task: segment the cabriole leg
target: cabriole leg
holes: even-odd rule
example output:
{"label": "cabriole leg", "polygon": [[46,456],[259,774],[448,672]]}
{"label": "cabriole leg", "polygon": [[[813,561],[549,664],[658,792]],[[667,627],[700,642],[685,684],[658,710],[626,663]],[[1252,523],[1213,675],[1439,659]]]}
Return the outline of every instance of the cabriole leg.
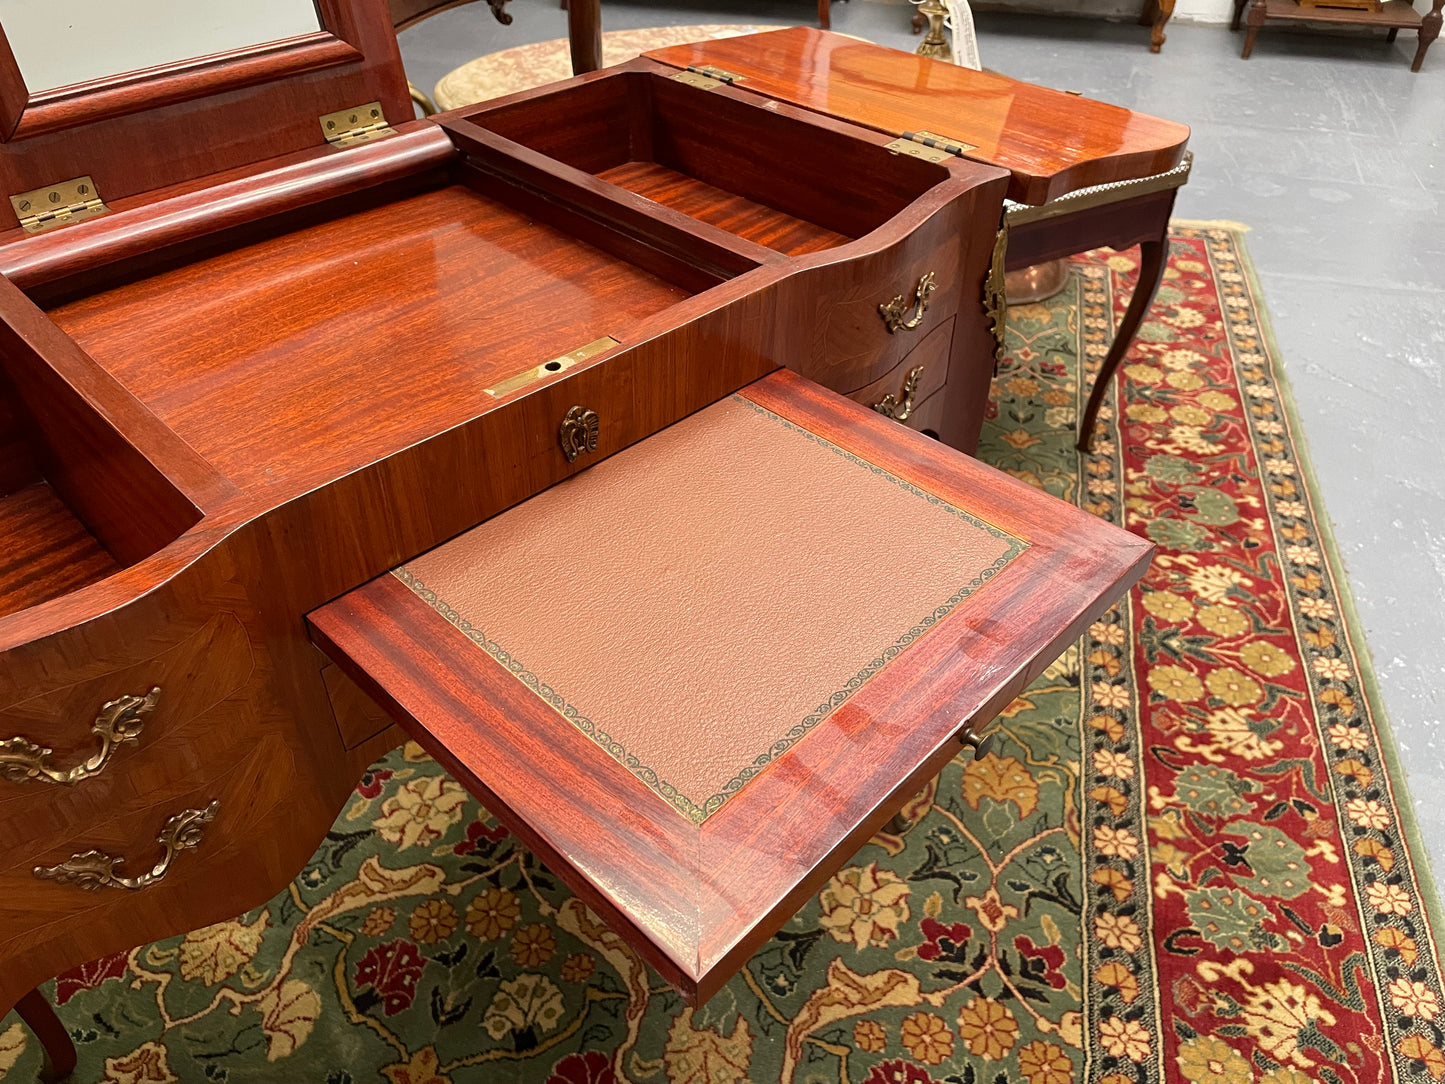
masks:
{"label": "cabriole leg", "polygon": [[74,1071],[77,1058],[73,1042],[49,1002],[39,990],[35,989],[24,995],[15,1006],[17,1013],[40,1041],[44,1054],[44,1064],[40,1078],[48,1084],[64,1080]]}
{"label": "cabriole leg", "polygon": [[1168,248],[1167,225],[1166,232],[1160,239],[1140,242],[1141,259],[1138,279],[1130,302],[1126,309],[1109,352],[1102,364],[1093,386],[1079,430],[1077,446],[1080,451],[1087,451],[1091,443],[1098,412],[1116,370],[1129,349],[1139,325],[1151,306],[1163,276]]}
{"label": "cabriole leg", "polygon": [[1442,8],[1445,8],[1445,0],[1434,0],[1431,11],[1423,15],[1419,35],[1419,42],[1416,55],[1410,71],[1418,73],[1421,69],[1425,55],[1430,46],[1440,34],[1442,25]]}

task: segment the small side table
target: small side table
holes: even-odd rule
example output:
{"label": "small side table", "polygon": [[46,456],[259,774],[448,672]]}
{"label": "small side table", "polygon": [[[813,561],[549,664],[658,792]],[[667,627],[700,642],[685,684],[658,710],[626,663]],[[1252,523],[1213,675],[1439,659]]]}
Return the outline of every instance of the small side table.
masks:
{"label": "small side table", "polygon": [[1178,189],[1187,182],[1192,166],[1193,154],[1187,151],[1181,164],[1167,172],[1137,179],[1081,189],[1037,206],[1005,201],[1004,225],[1008,233],[1004,270],[1015,270],[1107,245],[1119,251],[1138,243],[1141,253],[1139,273],[1131,300],[1122,316],[1112,345],[1099,370],[1078,429],[1077,448],[1087,452],[1092,440],[1097,414],[1117,368],[1126,355],[1162,281],[1168,253],[1168,226]]}
{"label": "small side table", "polygon": [[1288,21],[1383,27],[1388,29],[1388,40],[1394,41],[1400,29],[1418,30],[1419,42],[1410,71],[1418,73],[1421,69],[1426,52],[1441,32],[1445,0],[1434,0],[1430,11],[1421,16],[1407,0],[1385,0],[1379,11],[1333,8],[1304,8],[1295,0],[1235,0],[1231,30],[1239,30],[1244,10],[1248,5],[1247,28],[1241,57],[1249,59],[1261,27],[1268,21]]}

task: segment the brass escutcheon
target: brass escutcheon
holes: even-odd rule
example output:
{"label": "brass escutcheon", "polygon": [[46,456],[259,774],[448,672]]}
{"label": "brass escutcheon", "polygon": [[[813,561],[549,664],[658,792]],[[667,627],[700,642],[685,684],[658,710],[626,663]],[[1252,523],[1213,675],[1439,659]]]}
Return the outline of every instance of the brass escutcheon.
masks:
{"label": "brass escutcheon", "polygon": [[126,859],[95,850],[74,854],[69,860],[52,867],[36,866],[33,871],[35,877],[73,885],[92,891],[107,887],[137,890],[148,887],[163,879],[176,855],[181,851],[197,848],[202,841],[204,826],[212,821],[218,809],[218,801],[213,800],[204,809],[188,809],[169,818],[158,835],[156,841],[165,848],[165,855],[148,872],[132,877],[121,875],[114,869]]}
{"label": "brass escutcheon", "polygon": [[51,749],[17,736],[0,741],[0,777],[12,782],[39,780],[62,785],[70,785],[99,774],[104,769],[119,746],[137,741],[144,725],[141,717],[155,708],[162,691],[157,685],[144,696],[126,695],[104,704],[90,730],[100,740],[100,748],[85,761],[68,769],[58,769],[50,763]]}
{"label": "brass escutcheon", "polygon": [[890,334],[902,330],[912,330],[922,322],[931,296],[936,288],[936,273],[930,270],[921,277],[914,291],[913,305],[915,312],[911,318],[904,319],[910,305],[906,295],[900,294],[885,303],[879,305],[879,312]]}
{"label": "brass escutcheon", "polygon": [[569,463],[573,462],[584,452],[596,452],[600,425],[600,419],[596,412],[579,405],[572,407],[564,417],[560,426],[559,439],[564,454]]}
{"label": "brass escutcheon", "polygon": [[900,397],[896,399],[892,393],[885,395],[883,399],[873,405],[875,411],[894,420],[901,422],[906,421],[913,413],[915,395],[924,369],[923,365],[911,369],[905,380]]}

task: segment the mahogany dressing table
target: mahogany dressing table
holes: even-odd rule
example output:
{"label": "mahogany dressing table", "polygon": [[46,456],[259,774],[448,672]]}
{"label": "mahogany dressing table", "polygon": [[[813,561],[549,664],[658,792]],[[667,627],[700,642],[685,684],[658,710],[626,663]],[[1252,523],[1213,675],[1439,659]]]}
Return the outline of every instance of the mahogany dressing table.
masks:
{"label": "mahogany dressing table", "polygon": [[[323,30],[300,38],[31,96],[0,54],[1,172],[17,214],[0,240],[0,949],[0,1011],[18,1004],[63,1070],[67,1044],[35,985],[94,957],[227,918],[277,892],[310,857],[366,765],[412,733],[690,1001],[703,999],[964,743],[982,745],[991,717],[1143,572],[1151,547],[973,461],[995,343],[983,296],[1006,192],[1051,192],[1153,169],[1181,149],[1177,136],[1111,107],[1058,98],[1117,127],[1116,139],[1080,139],[1054,114],[1017,170],[899,151],[894,136],[800,107],[728,78],[646,59],[426,121],[414,121],[382,0],[322,0]],[[673,728],[637,728],[652,701],[627,701],[595,633],[627,605],[656,636],[630,659],[668,673],[709,674],[735,664],[706,622],[743,621],[769,682],[723,681]],[[740,591],[770,575],[779,588],[735,606]]]}

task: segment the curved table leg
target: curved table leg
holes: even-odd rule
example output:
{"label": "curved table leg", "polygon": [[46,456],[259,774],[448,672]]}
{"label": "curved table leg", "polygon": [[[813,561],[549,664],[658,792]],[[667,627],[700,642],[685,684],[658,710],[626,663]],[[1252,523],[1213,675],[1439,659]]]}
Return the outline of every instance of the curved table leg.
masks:
{"label": "curved table leg", "polygon": [[1439,35],[1445,18],[1442,14],[1442,8],[1445,8],[1445,0],[1434,0],[1431,11],[1423,15],[1419,35],[1419,42],[1416,55],[1410,71],[1418,73],[1421,69],[1425,55],[1430,46]]}
{"label": "curved table leg", "polygon": [[1151,40],[1150,49],[1152,53],[1159,53],[1166,40],[1165,27],[1173,13],[1175,5],[1175,0],[1156,0],[1154,16],[1151,29]]}
{"label": "curved table leg", "polygon": [[1114,341],[1095,380],[1079,430],[1077,446],[1080,451],[1088,451],[1092,441],[1097,414],[1117,368],[1129,350],[1139,325],[1151,306],[1163,277],[1168,249],[1167,225],[1165,234],[1157,240],[1148,240],[1140,243],[1141,259],[1138,279],[1130,302],[1119,325]]}
{"label": "curved table leg", "polygon": [[44,1052],[44,1065],[40,1078],[48,1084],[63,1080],[73,1072],[77,1061],[76,1051],[71,1038],[48,1001],[37,988],[20,998],[15,1007],[18,1014],[40,1041]]}
{"label": "curved table leg", "polygon": [[1234,0],[1233,12],[1230,27],[1231,31],[1239,31],[1244,10],[1250,0]]}

